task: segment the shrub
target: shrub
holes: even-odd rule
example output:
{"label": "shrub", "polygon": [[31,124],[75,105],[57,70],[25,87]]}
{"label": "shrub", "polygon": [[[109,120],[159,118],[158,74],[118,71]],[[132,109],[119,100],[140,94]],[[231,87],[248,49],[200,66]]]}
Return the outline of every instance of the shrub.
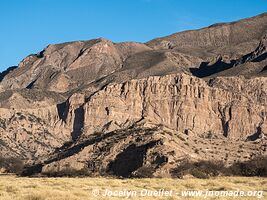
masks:
{"label": "shrub", "polygon": [[171,171],[171,175],[174,177],[182,178],[184,175],[189,174],[191,168],[192,170],[193,166],[193,163],[191,162],[187,159],[182,159],[184,160],[180,160],[176,168],[172,169]]}
{"label": "shrub", "polygon": [[220,161],[203,161],[205,160],[194,162],[190,162],[189,160],[185,159],[180,161],[176,168],[171,171],[172,176],[175,177],[181,178],[185,175],[189,174],[197,178],[206,178],[213,177],[221,175],[234,176],[254,176],[267,177],[267,156],[261,156],[244,162],[237,162],[232,165],[228,167],[225,167],[224,163]]}
{"label": "shrub", "polygon": [[13,173],[20,174],[22,172],[24,165],[23,161],[21,159],[13,157],[6,158],[2,157],[0,157],[0,168],[4,168],[7,173]]}
{"label": "shrub", "polygon": [[153,172],[154,174],[155,170],[153,167],[147,166],[144,166],[140,167],[135,173],[134,171],[133,177],[140,178],[149,178],[153,177]]}
{"label": "shrub", "polygon": [[59,171],[54,171],[52,170],[44,172],[41,174],[49,177],[74,177],[87,176],[91,175],[91,174],[87,168],[83,168],[78,170],[70,167],[67,167]]}
{"label": "shrub", "polygon": [[223,162],[219,161],[200,161],[195,163],[194,164],[195,168],[204,173],[206,176],[211,177],[217,176],[223,173],[225,169]]}
{"label": "shrub", "polygon": [[259,156],[261,157],[256,157],[248,161],[242,162],[237,162],[233,164],[233,165],[229,167],[231,174],[235,175],[244,176],[254,176],[267,177],[267,156]]}
{"label": "shrub", "polygon": [[203,171],[197,168],[194,168],[190,170],[190,174],[197,178],[204,179],[210,178],[209,177],[209,175]]}

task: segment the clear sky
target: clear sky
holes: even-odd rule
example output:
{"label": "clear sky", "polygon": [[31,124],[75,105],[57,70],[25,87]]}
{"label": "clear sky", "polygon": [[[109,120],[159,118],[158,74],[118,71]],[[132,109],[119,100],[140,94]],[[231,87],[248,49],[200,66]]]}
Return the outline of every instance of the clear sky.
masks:
{"label": "clear sky", "polygon": [[123,41],[133,41],[144,42],[154,38],[189,29],[195,29],[215,23],[232,21],[256,15],[267,11],[267,0],[0,0],[0,72],[9,66],[16,65],[25,57],[30,54],[39,52],[49,44],[78,40],[85,40],[102,37],[118,42]]}

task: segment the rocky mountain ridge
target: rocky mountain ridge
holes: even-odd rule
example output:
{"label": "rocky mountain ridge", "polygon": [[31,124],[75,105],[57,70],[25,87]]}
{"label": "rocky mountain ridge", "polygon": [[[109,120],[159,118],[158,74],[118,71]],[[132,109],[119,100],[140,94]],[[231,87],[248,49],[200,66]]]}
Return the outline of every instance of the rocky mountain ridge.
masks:
{"label": "rocky mountain ridge", "polygon": [[66,168],[85,169],[96,175],[111,174],[128,177],[139,173],[142,168],[150,168],[153,176],[171,176],[171,170],[177,166],[182,158],[187,157],[193,160],[220,160],[228,164],[253,158],[259,155],[266,155],[267,113],[267,91],[266,82],[267,67],[266,47],[267,13],[261,15],[231,23],[214,25],[203,29],[183,32],[150,41],[144,44],[131,42],[115,43],[102,38],[93,40],[50,45],[41,52],[26,57],[17,68],[13,67],[0,75],[0,151],[2,156],[23,158],[28,167],[24,172],[29,174],[59,171]]}

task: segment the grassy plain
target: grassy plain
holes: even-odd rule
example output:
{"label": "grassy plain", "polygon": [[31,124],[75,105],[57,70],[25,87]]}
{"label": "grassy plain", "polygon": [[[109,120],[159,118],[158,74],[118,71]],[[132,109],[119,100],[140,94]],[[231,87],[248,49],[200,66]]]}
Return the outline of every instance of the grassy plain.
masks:
{"label": "grassy plain", "polygon": [[[249,178],[245,177],[220,177],[209,179],[197,179],[193,178],[183,179],[169,179],[165,178],[159,179],[125,179],[103,178],[31,178],[19,177],[8,175],[0,175],[0,200],[91,200],[95,199],[108,200],[126,199],[125,195],[121,197],[117,195],[110,197],[104,196],[106,189],[113,192],[120,191],[138,191],[137,196],[132,195],[129,199],[137,200],[151,200],[162,199],[166,200],[183,199],[241,199],[245,200],[250,199],[267,199],[267,178],[257,178],[253,177]],[[165,191],[170,191],[179,192],[189,190],[209,190],[220,191],[229,190],[234,191],[238,190],[251,191],[255,191],[262,190],[264,196],[260,198],[254,197],[227,197],[215,197],[215,196],[206,198],[202,197],[186,197],[176,194],[154,197],[156,196],[148,196],[142,197],[139,192],[145,189],[151,191],[160,191],[160,189],[165,189]]]}

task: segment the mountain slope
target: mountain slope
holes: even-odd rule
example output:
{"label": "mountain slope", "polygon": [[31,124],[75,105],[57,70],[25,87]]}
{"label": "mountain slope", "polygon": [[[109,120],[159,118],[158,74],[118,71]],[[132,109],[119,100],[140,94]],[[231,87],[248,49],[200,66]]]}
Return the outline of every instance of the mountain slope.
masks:
{"label": "mountain slope", "polygon": [[236,22],[228,23],[222,23],[213,25],[202,29],[189,31],[185,31],[180,33],[176,33],[162,38],[158,38],[150,41],[146,44],[151,47],[155,49],[175,49],[175,50],[199,56],[205,58],[219,54],[228,56],[232,59],[237,58],[245,54],[249,53],[255,49],[259,42],[264,36],[267,32],[267,12],[262,14],[254,17],[241,20]]}
{"label": "mountain slope", "polygon": [[[186,31],[150,41],[144,44],[132,42],[114,43],[103,38],[92,40],[50,45],[41,52],[27,57],[19,64],[17,68],[13,67],[1,74],[0,85],[0,151],[2,156],[6,157],[10,156],[22,158],[29,167],[25,170],[24,174],[45,173],[53,173],[67,168],[86,169],[95,175],[104,175],[111,174],[128,177],[136,174],[145,169],[151,169],[151,176],[172,176],[170,171],[176,167],[180,160],[186,157],[193,160],[207,159],[223,161],[228,165],[238,161],[249,160],[256,156],[266,154],[267,114],[266,44],[267,22],[267,13],[258,16],[230,23],[219,24],[193,31]],[[127,164],[124,171],[121,166]]]}

